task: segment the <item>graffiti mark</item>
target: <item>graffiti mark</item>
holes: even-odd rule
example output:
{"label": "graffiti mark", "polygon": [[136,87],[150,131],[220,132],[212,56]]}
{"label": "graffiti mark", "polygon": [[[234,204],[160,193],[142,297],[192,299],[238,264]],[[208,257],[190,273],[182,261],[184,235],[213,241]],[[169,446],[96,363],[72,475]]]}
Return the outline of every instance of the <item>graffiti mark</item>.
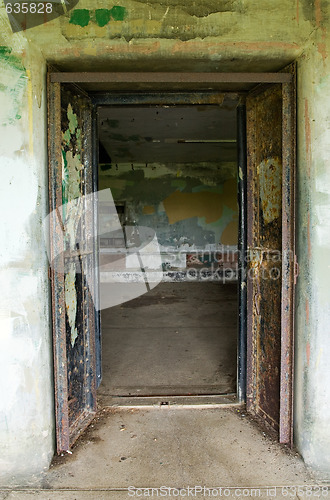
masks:
{"label": "graffiti mark", "polygon": [[88,9],[75,9],[71,14],[70,18],[69,23],[83,27],[85,27],[89,24],[90,18],[90,13]]}
{"label": "graffiti mark", "polygon": [[74,25],[78,25],[81,27],[86,27],[92,19],[99,27],[103,27],[107,25],[110,21],[122,21],[126,18],[127,14],[126,8],[121,6],[114,6],[110,9],[97,9],[94,11],[86,9],[75,9],[71,14],[70,18],[69,23]]}
{"label": "graffiti mark", "polygon": [[103,27],[107,24],[108,24],[111,18],[111,10],[107,9],[97,9],[95,12],[95,20],[97,24],[99,27]]}
{"label": "graffiti mark", "polygon": [[111,15],[114,21],[122,21],[125,19],[126,15],[126,10],[124,7],[118,6],[114,6],[111,10]]}

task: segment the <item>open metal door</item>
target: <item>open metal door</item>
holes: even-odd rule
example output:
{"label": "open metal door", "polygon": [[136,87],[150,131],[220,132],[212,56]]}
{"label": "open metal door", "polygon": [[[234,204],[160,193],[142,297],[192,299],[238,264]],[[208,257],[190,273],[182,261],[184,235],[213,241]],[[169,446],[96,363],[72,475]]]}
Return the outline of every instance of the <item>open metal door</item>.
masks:
{"label": "open metal door", "polygon": [[295,160],[295,88],[293,75],[292,82],[260,86],[248,95],[246,104],[247,120],[247,225],[248,253],[247,306],[247,407],[248,411],[263,419],[279,433],[279,441],[292,445],[292,396],[293,374],[293,318],[294,306],[293,302],[295,261],[294,254],[294,182]]}
{"label": "open metal door", "polygon": [[93,195],[89,196],[93,191],[92,138],[92,108],[88,97],[75,86],[69,84],[53,83],[48,77],[48,113],[49,175],[50,197],[50,251],[52,295],[54,364],[57,452],[68,451],[76,439],[94,417],[96,409],[96,384],[95,333],[96,314],[93,298],[95,294],[95,229]]}

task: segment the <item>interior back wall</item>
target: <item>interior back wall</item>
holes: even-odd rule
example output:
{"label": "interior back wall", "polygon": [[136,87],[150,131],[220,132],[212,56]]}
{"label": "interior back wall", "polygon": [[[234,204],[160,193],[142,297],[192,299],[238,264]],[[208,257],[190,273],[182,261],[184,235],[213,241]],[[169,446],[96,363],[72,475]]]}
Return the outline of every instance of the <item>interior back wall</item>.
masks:
{"label": "interior back wall", "polygon": [[178,250],[183,246],[193,249],[203,249],[210,245],[224,245],[237,246],[238,217],[236,163],[229,163],[223,166],[217,166],[206,164],[135,164],[101,165],[99,174],[99,189],[110,188],[115,202],[126,202],[126,216],[129,222],[135,221],[137,225],[150,227],[155,230],[159,243],[164,247],[170,247]]}

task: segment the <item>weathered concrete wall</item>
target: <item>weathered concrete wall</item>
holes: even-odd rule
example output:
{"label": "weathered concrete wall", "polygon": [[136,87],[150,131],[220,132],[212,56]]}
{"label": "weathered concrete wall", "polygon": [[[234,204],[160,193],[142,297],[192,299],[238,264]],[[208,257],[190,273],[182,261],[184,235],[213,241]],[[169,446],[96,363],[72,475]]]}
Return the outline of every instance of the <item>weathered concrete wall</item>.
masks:
{"label": "weathered concrete wall", "polygon": [[[100,0],[80,0],[77,9],[80,13],[70,12],[45,26],[34,28],[27,33],[27,37],[36,43],[42,50],[47,59],[71,70],[91,69],[108,70],[118,69],[163,71],[167,68],[180,71],[186,70],[201,71],[213,68],[220,71],[232,70],[250,71],[276,69],[298,57],[315,26],[315,12],[309,0],[281,0],[275,3],[268,0],[234,0],[197,2],[189,3],[183,1],[169,0],[165,2],[124,0],[111,3]],[[114,5],[121,7],[120,16],[109,15],[109,21],[102,25],[107,20],[104,14],[102,23],[97,18],[97,9],[102,8],[111,9]]]}
{"label": "weathered concrete wall", "polygon": [[4,481],[18,483],[47,466],[53,451],[53,406],[51,341],[47,265],[41,222],[46,213],[47,206],[46,133],[45,108],[44,62],[39,50],[29,50],[25,57],[16,57],[11,48],[2,46],[0,50],[0,167],[1,171],[0,198],[1,209],[0,238],[0,280],[1,284],[0,315],[0,439],[2,452],[0,458],[0,485]]}
{"label": "weathered concrete wall", "polygon": [[329,335],[330,313],[330,295],[329,291],[330,275],[329,255],[330,251],[330,114],[329,106],[330,86],[329,37],[327,31],[329,24],[329,3],[326,9],[321,9],[320,2],[315,2],[317,8],[314,13],[318,29],[314,42],[298,61],[298,141],[297,246],[300,275],[298,279],[296,299],[296,335],[295,442],[305,461],[330,476],[330,364],[330,339]]}
{"label": "weathered concrete wall", "polygon": [[[0,437],[3,444],[1,468],[9,478],[17,473],[28,477],[31,471],[40,471],[48,462],[53,451],[52,432],[53,420],[51,378],[50,331],[46,258],[41,238],[40,222],[46,210],[45,104],[44,93],[40,86],[44,68],[38,48],[45,59],[67,70],[108,70],[274,71],[295,59],[299,59],[298,118],[298,256],[301,272],[297,287],[296,344],[295,430],[295,440],[299,450],[309,464],[330,471],[330,407],[329,342],[328,327],[330,321],[328,277],[330,205],[327,166],[329,159],[329,117],[326,103],[330,97],[329,37],[326,28],[329,21],[329,0],[287,0],[240,0],[192,2],[170,0],[165,3],[121,0],[122,15],[105,12],[97,18],[96,10],[104,7],[109,10],[113,7],[103,1],[81,0],[78,8],[88,10],[83,23],[81,14],[70,13],[46,25],[13,35],[2,4],[0,11],[1,44],[13,48],[30,74],[20,69],[11,76],[7,59],[1,59],[2,86],[0,90],[2,122],[9,124],[1,125],[2,213],[9,214],[2,222],[2,292],[5,296],[1,303],[2,338],[4,358],[1,367],[6,397],[1,399]],[[6,89],[16,77],[19,82],[12,94]],[[8,105],[14,95],[17,101]]]}

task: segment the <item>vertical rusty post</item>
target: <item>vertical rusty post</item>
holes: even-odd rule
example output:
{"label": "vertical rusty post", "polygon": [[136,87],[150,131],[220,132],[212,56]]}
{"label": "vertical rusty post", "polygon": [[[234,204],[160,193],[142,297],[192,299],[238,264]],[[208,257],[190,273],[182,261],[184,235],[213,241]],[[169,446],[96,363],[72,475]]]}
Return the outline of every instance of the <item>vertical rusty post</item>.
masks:
{"label": "vertical rusty post", "polygon": [[[94,208],[93,212],[94,214],[94,250],[95,290],[94,289],[95,304],[99,306],[100,305],[100,289],[99,266],[99,251],[98,228],[98,174],[99,156],[98,133],[98,125],[97,106],[93,104],[92,113],[92,188],[94,195]],[[95,311],[95,344],[96,366],[96,384],[98,389],[102,379],[102,349],[101,326],[101,316],[99,307]]]}
{"label": "vertical rusty post", "polygon": [[247,161],[246,138],[246,108],[244,104],[240,104],[237,109],[237,135],[238,157],[238,194],[239,216],[238,249],[239,255],[238,278],[238,293],[239,305],[238,328],[238,351],[237,384],[238,400],[245,403],[246,397],[246,375],[247,341],[247,274],[246,270],[247,238]]}
{"label": "vertical rusty post", "polygon": [[291,83],[282,83],[283,99],[283,147],[282,212],[282,300],[281,308],[282,312],[281,344],[280,413],[280,423],[279,436],[280,442],[293,446],[293,376],[294,362],[293,358],[294,340],[294,288],[295,244],[295,219],[294,215],[295,203],[294,189],[295,185],[295,153],[296,149],[295,132],[296,123],[295,116],[295,77]]}
{"label": "vertical rusty post", "polygon": [[[255,239],[259,243],[258,230],[258,225],[254,225],[254,199],[255,185],[254,167],[256,160],[256,135],[255,131],[256,125],[257,115],[255,103],[253,99],[246,100],[246,125],[247,147],[247,250],[249,257],[255,245]],[[255,413],[256,403],[256,351],[254,331],[254,306],[253,302],[254,290],[254,284],[253,280],[249,278],[250,265],[247,265],[247,315],[246,319],[247,335],[247,356],[246,367],[247,371],[246,390],[246,403],[248,411]]]}
{"label": "vertical rusty post", "polygon": [[[97,408],[96,395],[97,380],[96,377],[96,337],[95,333],[96,319],[98,313],[95,309],[95,304],[92,297],[95,299],[95,288],[97,284],[95,281],[95,230],[97,233],[97,228],[95,228],[95,202],[90,203],[86,203],[85,217],[85,238],[88,243],[85,249],[87,253],[86,257],[81,258],[85,265],[85,270],[88,286],[83,286],[83,291],[85,304],[84,321],[86,325],[86,331],[82,332],[84,337],[85,348],[83,357],[83,361],[85,365],[84,379],[85,393],[85,400],[81,410],[85,418],[80,424],[82,428],[78,431],[85,429],[85,422],[92,420],[93,415]],[[92,149],[93,143],[93,108],[90,99],[81,98],[81,105],[82,125],[83,129],[82,136],[82,157],[84,168],[84,187],[81,188],[81,195],[89,195],[93,193],[94,185],[94,166]],[[71,436],[71,445],[77,437]]]}
{"label": "vertical rusty post", "polygon": [[49,207],[51,214],[49,232],[51,271],[52,322],[53,332],[54,367],[55,412],[56,420],[56,432],[57,450],[68,450],[70,445],[67,395],[68,391],[66,335],[64,285],[64,250],[63,233],[56,218],[59,208],[62,204],[62,171],[61,140],[62,136],[61,127],[61,83],[50,83],[50,73],[48,73],[47,83],[48,101],[48,143],[49,165]]}

